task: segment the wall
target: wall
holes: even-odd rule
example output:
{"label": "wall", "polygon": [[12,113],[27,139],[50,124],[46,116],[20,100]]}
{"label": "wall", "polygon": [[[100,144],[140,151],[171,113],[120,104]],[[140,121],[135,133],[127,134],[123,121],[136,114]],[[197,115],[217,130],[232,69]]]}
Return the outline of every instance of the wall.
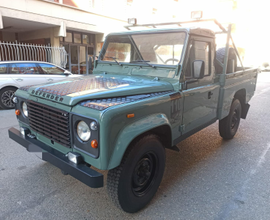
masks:
{"label": "wall", "polygon": [[38,22],[55,26],[60,26],[61,22],[64,21],[67,29],[76,30],[83,30],[94,33],[104,33],[105,30],[111,32],[117,30],[123,29],[123,26],[126,25],[126,21],[109,17],[88,11],[80,9],[76,9],[75,7],[70,7],[49,1],[35,0],[0,0],[0,10],[3,17],[7,17],[25,20]]}
{"label": "wall", "polygon": [[2,32],[2,39],[3,41],[14,42],[16,40],[15,33],[6,32]]}
{"label": "wall", "polygon": [[58,28],[45,28],[47,29],[43,29],[34,31],[20,33],[18,34],[18,38],[19,42],[26,42],[31,40],[42,39],[49,38],[50,40],[51,46],[58,47],[56,46],[60,46],[59,39],[59,37],[54,37],[58,34],[57,33]]}

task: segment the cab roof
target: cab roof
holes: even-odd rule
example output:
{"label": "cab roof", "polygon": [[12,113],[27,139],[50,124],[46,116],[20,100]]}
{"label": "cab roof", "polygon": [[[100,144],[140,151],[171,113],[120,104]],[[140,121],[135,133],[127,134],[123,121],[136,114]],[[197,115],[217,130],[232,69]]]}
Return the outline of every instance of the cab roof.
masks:
{"label": "cab roof", "polygon": [[140,30],[133,30],[121,32],[117,32],[111,33],[107,36],[114,35],[125,35],[142,34],[161,33],[168,32],[185,32],[189,34],[199,35],[209,37],[215,37],[215,32],[209,29],[203,28],[184,28],[181,27],[177,28],[161,28],[163,29],[156,28]]}

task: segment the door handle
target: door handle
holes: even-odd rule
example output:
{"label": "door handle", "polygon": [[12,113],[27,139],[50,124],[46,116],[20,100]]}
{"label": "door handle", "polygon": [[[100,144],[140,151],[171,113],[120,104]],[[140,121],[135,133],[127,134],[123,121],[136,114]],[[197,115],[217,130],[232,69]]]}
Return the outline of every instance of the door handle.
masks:
{"label": "door handle", "polygon": [[21,78],[17,78],[16,81],[20,81],[19,82],[24,80]]}
{"label": "door handle", "polygon": [[211,96],[214,94],[211,92],[212,91],[208,92],[208,99],[211,99]]}
{"label": "door handle", "polygon": [[50,78],[50,79],[47,80],[50,81],[50,82],[54,80]]}

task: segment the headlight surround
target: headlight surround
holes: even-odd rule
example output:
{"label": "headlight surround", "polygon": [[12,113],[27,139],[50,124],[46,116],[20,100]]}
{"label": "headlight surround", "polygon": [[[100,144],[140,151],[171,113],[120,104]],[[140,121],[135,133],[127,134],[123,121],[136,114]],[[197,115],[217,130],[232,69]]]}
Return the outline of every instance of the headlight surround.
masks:
{"label": "headlight surround", "polygon": [[80,139],[85,142],[89,140],[91,136],[91,132],[89,127],[86,122],[82,121],[78,121],[80,122],[77,125],[77,134]]}
{"label": "headlight surround", "polygon": [[26,102],[23,102],[22,104],[22,108],[24,116],[27,117],[28,117],[28,110]]}

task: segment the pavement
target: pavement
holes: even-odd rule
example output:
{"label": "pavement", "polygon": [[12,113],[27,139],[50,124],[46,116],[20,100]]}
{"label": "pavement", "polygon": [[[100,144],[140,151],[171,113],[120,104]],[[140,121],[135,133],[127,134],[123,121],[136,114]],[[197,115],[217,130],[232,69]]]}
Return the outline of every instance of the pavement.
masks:
{"label": "pavement", "polygon": [[[159,189],[151,203],[143,210],[134,214],[125,213],[114,206],[107,194],[106,188],[92,189],[70,176],[64,176],[59,169],[43,161],[35,153],[28,153],[25,149],[8,138],[8,128],[13,126],[18,127],[16,118],[13,110],[0,110],[0,220],[9,219],[15,220],[28,219],[67,219],[144,219],[227,220],[252,220],[256,219],[265,220],[270,220],[270,210],[269,206],[270,198],[270,125],[270,71],[259,74],[256,93],[250,102],[251,106],[247,119],[241,121],[238,132],[233,140],[225,141],[219,136],[218,123],[212,125],[195,134],[179,144],[180,151],[179,153],[166,149],[166,168],[162,182]],[[105,176],[106,184],[106,172],[102,172]]]}

